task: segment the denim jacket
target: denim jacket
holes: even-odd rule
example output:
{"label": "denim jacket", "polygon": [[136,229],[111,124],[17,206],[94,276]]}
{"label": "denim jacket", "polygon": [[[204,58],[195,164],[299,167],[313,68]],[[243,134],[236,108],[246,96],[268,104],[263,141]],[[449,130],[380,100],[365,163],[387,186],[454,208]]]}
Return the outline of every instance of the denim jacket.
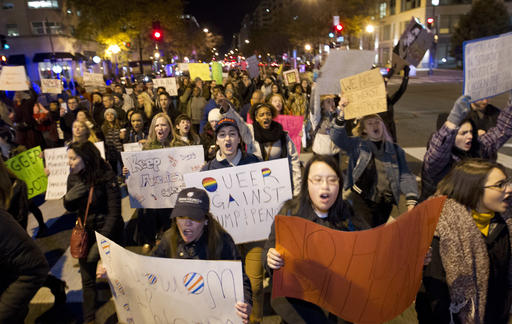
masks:
{"label": "denim jacket", "polygon": [[[407,204],[414,204],[418,198],[418,187],[415,176],[409,170],[405,158],[405,153],[403,149],[397,145],[388,141],[383,141],[385,156],[383,161],[386,166],[387,174],[395,201],[398,205],[400,193],[404,194],[407,200]],[[344,181],[344,189],[349,189],[356,183],[368,165],[373,155],[369,141],[358,137],[349,137],[346,132],[345,126],[338,126],[334,120],[331,130],[331,138],[334,143],[347,153],[349,160],[347,171]]]}

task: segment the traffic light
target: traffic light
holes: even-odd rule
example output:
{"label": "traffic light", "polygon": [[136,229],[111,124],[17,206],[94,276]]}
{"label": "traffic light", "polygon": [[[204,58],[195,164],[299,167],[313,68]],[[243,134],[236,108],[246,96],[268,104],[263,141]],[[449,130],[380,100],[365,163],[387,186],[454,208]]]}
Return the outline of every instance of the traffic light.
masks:
{"label": "traffic light", "polygon": [[336,34],[341,34],[342,30],[343,32],[344,26],[342,24],[338,23],[338,24],[334,26],[334,30]]}
{"label": "traffic light", "polygon": [[156,22],[153,22],[152,34],[152,38],[156,41],[158,42],[162,40],[163,36],[162,27],[161,29],[160,24],[157,20]]}
{"label": "traffic light", "polygon": [[5,36],[4,35],[0,35],[0,45],[1,45],[0,49],[6,50],[10,49],[10,45],[7,42],[7,40]]}
{"label": "traffic light", "polygon": [[0,56],[0,64],[4,65],[5,64],[7,63],[7,57],[5,55],[1,55],[3,56]]}
{"label": "traffic light", "polygon": [[427,27],[428,29],[432,29],[432,28],[434,24],[434,18],[430,17],[429,18],[428,17],[426,21],[427,23]]}

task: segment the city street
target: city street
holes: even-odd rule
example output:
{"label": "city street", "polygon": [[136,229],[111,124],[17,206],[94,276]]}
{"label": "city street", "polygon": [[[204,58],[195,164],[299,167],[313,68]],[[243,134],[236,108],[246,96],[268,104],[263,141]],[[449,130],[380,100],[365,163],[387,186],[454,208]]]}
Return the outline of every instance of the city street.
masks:
{"label": "city street", "polygon": [[[422,158],[429,136],[435,131],[437,115],[443,112],[448,112],[457,98],[462,92],[462,72],[452,72],[436,71],[437,74],[430,78],[421,73],[416,77],[412,77],[407,91],[399,102],[395,106],[395,115],[398,132],[398,143],[408,152],[407,159],[414,174],[419,175]],[[66,281],[67,285],[67,310],[59,313],[59,318],[65,323],[69,323],[81,313],[81,285],[78,264],[77,260],[71,257],[68,249],[70,232],[74,224],[74,219],[72,215],[67,215],[62,205],[62,201],[47,201],[40,207],[50,230],[50,236],[35,240],[46,254],[51,266],[51,273]],[[26,322],[33,323],[35,319],[51,307],[54,299],[48,288],[42,288],[32,301],[29,315]],[[103,323],[114,313],[113,302],[108,302],[97,314],[98,323]],[[512,170],[512,147],[504,147],[498,159]],[[415,323],[415,314],[412,307],[392,323]],[[125,194],[123,200],[123,216],[126,222],[132,217],[133,209],[129,208],[129,203]],[[489,101],[501,109],[505,104],[509,94],[504,94]],[[35,235],[37,223],[33,217],[29,215],[29,235]],[[264,323],[278,323],[279,319],[267,310]],[[401,81],[396,77],[390,81],[388,92],[392,93]],[[300,160],[306,161],[312,154],[303,153]],[[395,210],[394,215],[399,214]]]}

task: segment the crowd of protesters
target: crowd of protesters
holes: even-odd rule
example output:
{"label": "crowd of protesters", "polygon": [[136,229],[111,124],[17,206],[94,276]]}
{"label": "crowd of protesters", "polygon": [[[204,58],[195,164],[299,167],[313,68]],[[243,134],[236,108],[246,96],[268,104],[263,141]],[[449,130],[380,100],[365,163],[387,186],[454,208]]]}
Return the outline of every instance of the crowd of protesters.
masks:
{"label": "crowd of protesters", "polygon": [[[297,216],[339,231],[354,231],[372,228],[389,222],[392,209],[404,197],[408,211],[433,195],[446,195],[448,199],[439,221],[429,254],[425,259],[423,282],[416,301],[419,323],[507,323],[512,297],[511,239],[512,221],[509,202],[512,187],[506,169],[496,162],[497,151],[512,135],[512,103],[500,110],[483,100],[471,103],[471,97],[459,97],[448,115],[440,116],[439,128],[430,138],[421,171],[421,188],[407,165],[403,148],[397,143],[393,107],[406,90],[409,70],[405,67],[399,91],[388,95],[388,112],[346,121],[343,112],[349,101],[336,95],[319,96],[315,94],[315,83],[304,76],[300,83],[285,85],[277,73],[262,73],[253,79],[246,71],[231,70],[222,84],[181,76],[177,96],[172,96],[162,87],[154,88],[151,80],[130,85],[115,83],[102,90],[80,88],[76,96],[67,91],[57,96],[39,95],[33,90],[15,93],[11,101],[4,92],[0,99],[0,147],[4,161],[31,147],[51,148],[67,146],[70,169],[64,207],[83,219],[88,212],[87,230],[91,236],[97,231],[120,244],[140,246],[143,254],[170,258],[243,260],[245,299],[234,305],[243,322],[258,323],[263,321],[264,278],[285,265],[286,260],[275,247],[276,232],[273,225],[268,240],[237,245],[210,213],[208,196],[203,190],[188,188],[180,192],[175,208],[154,209],[146,208],[137,209],[135,226],[123,228],[120,187],[130,175],[120,159],[124,143],[138,143],[145,150],[202,144],[206,163],[201,170],[211,170],[282,158],[288,159],[293,196],[278,214]],[[39,287],[46,283],[61,304],[65,283],[48,275],[48,265],[37,246],[24,232],[28,214],[32,212],[39,222],[39,236],[45,235],[47,229],[37,205],[26,198],[26,187],[3,165],[0,169],[0,228],[1,272],[5,279],[0,286],[0,323],[21,323],[27,312],[28,303]],[[342,320],[311,303],[292,298],[274,300],[272,306],[286,323],[328,323]],[[94,323],[96,310],[96,274],[99,255],[95,241],[90,241],[88,255],[79,259],[83,298],[83,318],[86,323]],[[285,129],[275,118],[279,115],[304,116],[303,144],[315,154],[305,165],[301,165],[297,148]],[[179,201],[185,194],[199,196],[197,205]],[[104,141],[105,159],[101,157],[93,142]]]}

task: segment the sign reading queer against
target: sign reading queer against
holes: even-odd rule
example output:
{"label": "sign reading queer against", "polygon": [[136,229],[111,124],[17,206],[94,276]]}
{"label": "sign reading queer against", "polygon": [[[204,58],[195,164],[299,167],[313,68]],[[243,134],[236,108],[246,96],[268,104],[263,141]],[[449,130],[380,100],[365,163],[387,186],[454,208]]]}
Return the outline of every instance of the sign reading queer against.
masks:
{"label": "sign reading queer against", "polygon": [[241,318],[237,316],[234,306],[236,302],[244,300],[243,289],[242,269],[240,261],[212,261],[159,258],[139,255],[124,249],[109,239],[96,232],[96,238],[102,262],[107,272],[119,322],[126,323],[242,323]]}
{"label": "sign reading queer against", "polygon": [[29,199],[46,191],[47,185],[47,177],[44,170],[43,160],[40,156],[41,152],[41,148],[38,146],[21,153],[6,161],[7,166],[15,175],[26,183],[28,188],[28,197]]}
{"label": "sign reading queer against", "polygon": [[45,200],[59,199],[63,197],[66,193],[67,189],[67,179],[70,171],[66,147],[59,147],[61,148],[45,149],[44,151],[44,155],[47,169],[51,172],[48,177],[48,183]]}
{"label": "sign reading queer against", "polygon": [[512,89],[512,73],[510,73],[510,68],[512,61],[510,54],[512,51],[512,32],[494,37],[469,41],[464,43],[464,94],[471,96],[473,102],[474,101],[497,95]]}
{"label": "sign reading queer against", "polygon": [[414,300],[421,283],[424,258],[429,248],[446,196],[431,199],[417,206],[413,210],[398,217],[395,222],[364,231],[354,232],[344,232],[330,229],[298,217],[284,216],[277,216],[275,221],[276,239],[276,248],[285,260],[286,266],[274,272],[272,298],[285,296],[302,299],[311,302],[348,321],[356,323],[382,323],[390,320],[402,313]]}
{"label": "sign reading queer against", "polygon": [[158,78],[152,79],[155,88],[159,87],[163,87],[165,88],[167,93],[171,96],[177,96],[178,92],[177,91],[177,87],[176,78],[172,77],[168,78]]}
{"label": "sign reading queer against", "polygon": [[129,175],[126,181],[130,197],[130,204],[132,208],[173,208],[175,204],[178,193],[185,187],[185,183],[183,179],[184,174],[199,171],[204,163],[204,151],[201,145],[177,147],[136,152],[121,152],[124,165],[129,171]]}
{"label": "sign reading queer against", "polygon": [[210,197],[210,211],[223,227],[233,238],[236,244],[267,239],[275,216],[285,201],[292,198],[288,159],[281,159],[239,166],[188,174],[184,175],[186,187],[195,187],[205,189]]}
{"label": "sign reading queer against", "polygon": [[373,70],[365,72],[346,78],[340,80],[341,92],[344,97],[348,99],[349,104],[344,108],[345,119],[351,119],[377,113],[382,112],[387,110],[387,103],[385,85],[381,74],[378,69],[373,69]]}

